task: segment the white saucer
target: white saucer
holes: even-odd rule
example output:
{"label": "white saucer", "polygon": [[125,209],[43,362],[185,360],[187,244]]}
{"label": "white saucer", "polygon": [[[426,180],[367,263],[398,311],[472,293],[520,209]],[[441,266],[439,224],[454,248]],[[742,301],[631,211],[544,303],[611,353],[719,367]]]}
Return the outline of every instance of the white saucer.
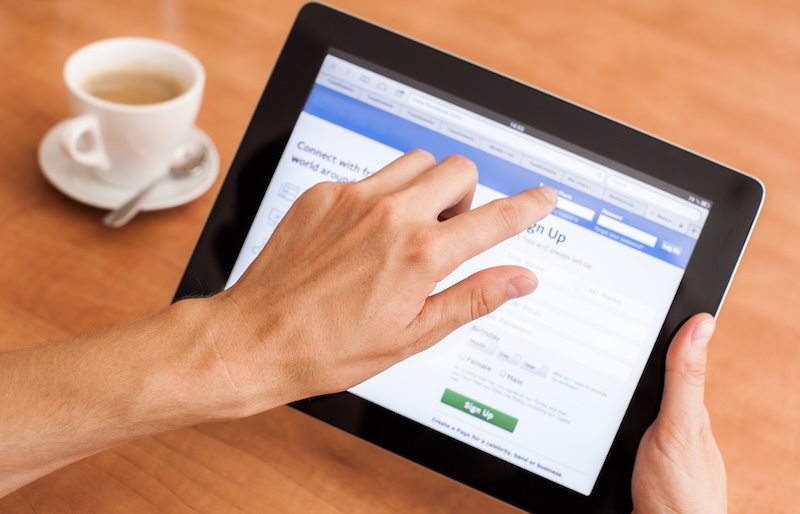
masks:
{"label": "white saucer", "polygon": [[[111,209],[118,207],[135,194],[136,190],[108,183],[98,178],[92,170],[71,160],[62,153],[59,142],[64,121],[52,128],[45,136],[40,144],[38,154],[40,167],[44,175],[54,187],[75,200],[98,208]],[[197,127],[193,127],[188,137],[191,140],[197,140],[206,146],[208,153],[203,165],[205,171],[198,176],[179,180],[167,180],[158,185],[144,201],[142,210],[155,210],[173,207],[187,203],[197,198],[207,191],[214,183],[219,171],[219,156],[213,143],[207,135]]]}

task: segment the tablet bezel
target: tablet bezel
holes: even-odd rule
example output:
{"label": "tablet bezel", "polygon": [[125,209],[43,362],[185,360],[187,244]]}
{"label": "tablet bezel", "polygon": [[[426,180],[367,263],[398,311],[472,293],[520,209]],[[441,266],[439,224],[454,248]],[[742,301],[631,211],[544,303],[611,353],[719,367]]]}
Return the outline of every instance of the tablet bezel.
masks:
{"label": "tablet bezel", "polygon": [[323,59],[333,49],[358,57],[518,121],[588,152],[637,170],[713,201],[713,206],[639,384],[594,489],[588,497],[537,476],[346,392],[298,402],[293,407],[511,504],[533,512],[618,512],[631,509],[630,478],[639,439],[656,415],[663,385],[664,358],[670,337],[691,314],[703,311],[717,313],[763,201],[763,185],[753,178],[556,97],[354,17],[319,4],[308,4],[301,10],[277,62],[177,290],[175,299],[215,293],[223,289],[291,132],[311,90]]}

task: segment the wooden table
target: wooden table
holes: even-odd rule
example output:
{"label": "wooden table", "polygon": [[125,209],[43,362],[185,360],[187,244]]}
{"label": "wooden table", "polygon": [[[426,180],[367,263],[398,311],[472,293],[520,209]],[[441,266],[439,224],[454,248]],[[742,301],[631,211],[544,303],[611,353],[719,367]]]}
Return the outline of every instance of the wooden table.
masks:
{"label": "wooden table", "polygon": [[[529,0],[416,0],[392,1],[340,0],[335,5],[542,88],[763,178],[768,188],[768,201],[723,309],[710,356],[707,399],[716,434],[728,466],[731,512],[797,512],[800,489],[800,325],[796,311],[800,305],[800,102],[800,4],[795,0],[598,0],[593,2]],[[0,16],[0,348],[9,349],[128,321],[167,305],[220,183],[196,202],[173,210],[145,214],[120,231],[107,230],[99,222],[102,212],[63,197],[41,176],[35,159],[38,143],[49,128],[68,115],[61,77],[62,63],[73,50],[94,40],[123,34],[162,38],[186,47],[204,62],[208,75],[207,92],[198,123],[216,142],[225,172],[301,1],[213,0],[140,0],[136,2],[95,2],[88,0],[4,0]],[[136,441],[76,463],[0,500],[0,512],[317,512],[508,512],[512,509],[291,410],[283,408],[244,420],[189,428]]]}

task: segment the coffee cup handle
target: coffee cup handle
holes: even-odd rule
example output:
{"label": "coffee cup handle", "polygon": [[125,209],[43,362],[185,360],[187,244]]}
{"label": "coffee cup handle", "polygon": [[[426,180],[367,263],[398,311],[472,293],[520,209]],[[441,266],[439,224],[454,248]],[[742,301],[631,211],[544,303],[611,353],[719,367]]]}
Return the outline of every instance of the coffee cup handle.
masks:
{"label": "coffee cup handle", "polygon": [[96,117],[83,114],[66,121],[61,132],[60,144],[62,151],[71,159],[80,164],[93,168],[106,171],[112,167],[104,147],[100,134],[99,123]]}

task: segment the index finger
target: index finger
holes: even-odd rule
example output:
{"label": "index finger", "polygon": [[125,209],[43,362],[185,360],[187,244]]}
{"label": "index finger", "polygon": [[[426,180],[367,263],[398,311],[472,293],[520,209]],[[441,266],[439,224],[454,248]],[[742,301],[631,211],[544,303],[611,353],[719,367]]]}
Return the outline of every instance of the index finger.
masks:
{"label": "index finger", "polygon": [[526,190],[516,195],[495,200],[469,211],[460,214],[440,223],[445,247],[449,250],[448,254],[452,260],[449,264],[454,267],[474,256],[517,234],[552,212],[557,205],[558,193],[547,185]]}

